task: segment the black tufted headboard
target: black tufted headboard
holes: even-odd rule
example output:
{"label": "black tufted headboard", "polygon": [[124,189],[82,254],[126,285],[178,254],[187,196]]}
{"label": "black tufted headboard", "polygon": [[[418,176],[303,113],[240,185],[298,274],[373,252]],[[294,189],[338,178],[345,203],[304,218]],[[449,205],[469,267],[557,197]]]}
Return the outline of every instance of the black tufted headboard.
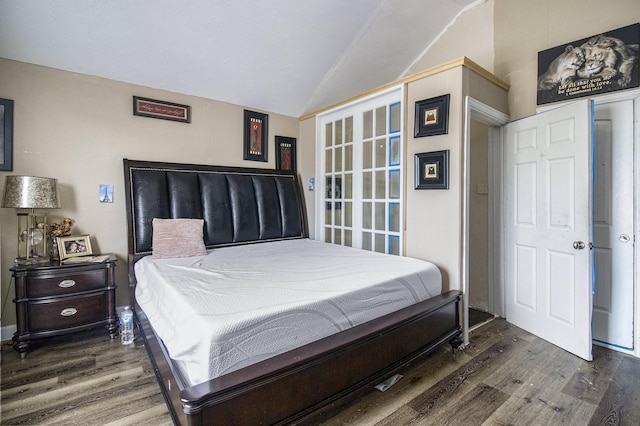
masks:
{"label": "black tufted headboard", "polygon": [[204,219],[204,237],[206,248],[294,238],[306,238],[308,234],[302,192],[296,173],[275,170],[139,161],[124,159],[125,186],[127,193],[127,212],[130,282],[134,286],[133,264],[140,258],[152,252],[152,218],[193,218]]}

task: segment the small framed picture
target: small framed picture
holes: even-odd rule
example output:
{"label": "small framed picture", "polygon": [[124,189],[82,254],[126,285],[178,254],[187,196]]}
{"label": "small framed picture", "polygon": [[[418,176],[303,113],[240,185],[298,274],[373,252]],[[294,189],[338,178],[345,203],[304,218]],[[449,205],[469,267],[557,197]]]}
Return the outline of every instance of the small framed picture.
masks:
{"label": "small framed picture", "polygon": [[83,235],[74,235],[61,237],[57,237],[57,242],[60,258],[62,260],[73,257],[84,256],[93,254],[90,241],[90,234],[85,234]]}
{"label": "small framed picture", "polygon": [[140,116],[189,123],[191,122],[191,106],[179,104],[169,102],[133,96],[133,115]]}
{"label": "small framed picture", "polygon": [[268,132],[268,115],[247,110],[244,110],[244,160],[258,161],[267,162],[267,150]]}
{"label": "small framed picture", "polygon": [[100,184],[99,187],[99,202],[104,203],[113,203],[113,185],[107,184]]}
{"label": "small framed picture", "polygon": [[276,169],[296,172],[296,138],[280,136],[275,136],[276,154]]}
{"label": "small framed picture", "polygon": [[4,99],[0,98],[0,171],[13,171],[13,111],[14,101],[9,99]]}
{"label": "small framed picture", "polygon": [[432,152],[415,154],[415,189],[449,189],[448,171],[449,157],[449,150],[437,151]]}
{"label": "small framed picture", "polygon": [[450,94],[440,96],[416,102],[415,111],[414,137],[421,137],[439,135],[448,133],[449,104]]}

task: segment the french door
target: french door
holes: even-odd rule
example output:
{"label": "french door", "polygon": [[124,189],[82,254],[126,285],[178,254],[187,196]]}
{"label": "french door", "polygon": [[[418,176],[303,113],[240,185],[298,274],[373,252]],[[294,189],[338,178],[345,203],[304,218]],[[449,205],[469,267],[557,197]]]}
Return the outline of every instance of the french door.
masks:
{"label": "french door", "polygon": [[398,87],[356,102],[318,116],[317,135],[316,218],[316,237],[327,242],[402,256],[403,240],[403,143],[403,87]]}

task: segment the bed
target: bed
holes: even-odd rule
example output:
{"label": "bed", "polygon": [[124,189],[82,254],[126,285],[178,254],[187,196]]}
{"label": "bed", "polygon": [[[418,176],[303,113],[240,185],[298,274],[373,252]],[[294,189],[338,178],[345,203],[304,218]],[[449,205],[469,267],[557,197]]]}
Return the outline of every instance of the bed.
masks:
{"label": "bed", "polygon": [[[317,242],[309,239],[301,185],[295,173],[271,170],[125,160],[129,259],[129,292],[137,323],[175,424],[306,424],[321,420],[337,408],[399,372],[446,342],[458,345],[460,332],[460,291],[442,291],[439,272],[431,263]],[[155,256],[160,253],[159,231],[163,225],[184,222],[200,224],[202,245],[196,257]],[[241,310],[259,315],[247,319],[238,315]],[[278,290],[275,303],[268,302],[275,286]],[[401,274],[389,273],[396,268]]]}

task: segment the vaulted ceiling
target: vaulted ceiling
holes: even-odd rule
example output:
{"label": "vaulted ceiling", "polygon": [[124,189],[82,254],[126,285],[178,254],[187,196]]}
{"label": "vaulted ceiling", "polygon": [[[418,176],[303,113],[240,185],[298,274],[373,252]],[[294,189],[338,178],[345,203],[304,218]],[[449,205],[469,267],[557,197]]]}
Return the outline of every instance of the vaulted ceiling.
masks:
{"label": "vaulted ceiling", "polygon": [[50,0],[32,1],[0,0],[0,57],[226,102],[297,117],[397,79],[424,53],[461,11],[484,0],[139,0]]}

